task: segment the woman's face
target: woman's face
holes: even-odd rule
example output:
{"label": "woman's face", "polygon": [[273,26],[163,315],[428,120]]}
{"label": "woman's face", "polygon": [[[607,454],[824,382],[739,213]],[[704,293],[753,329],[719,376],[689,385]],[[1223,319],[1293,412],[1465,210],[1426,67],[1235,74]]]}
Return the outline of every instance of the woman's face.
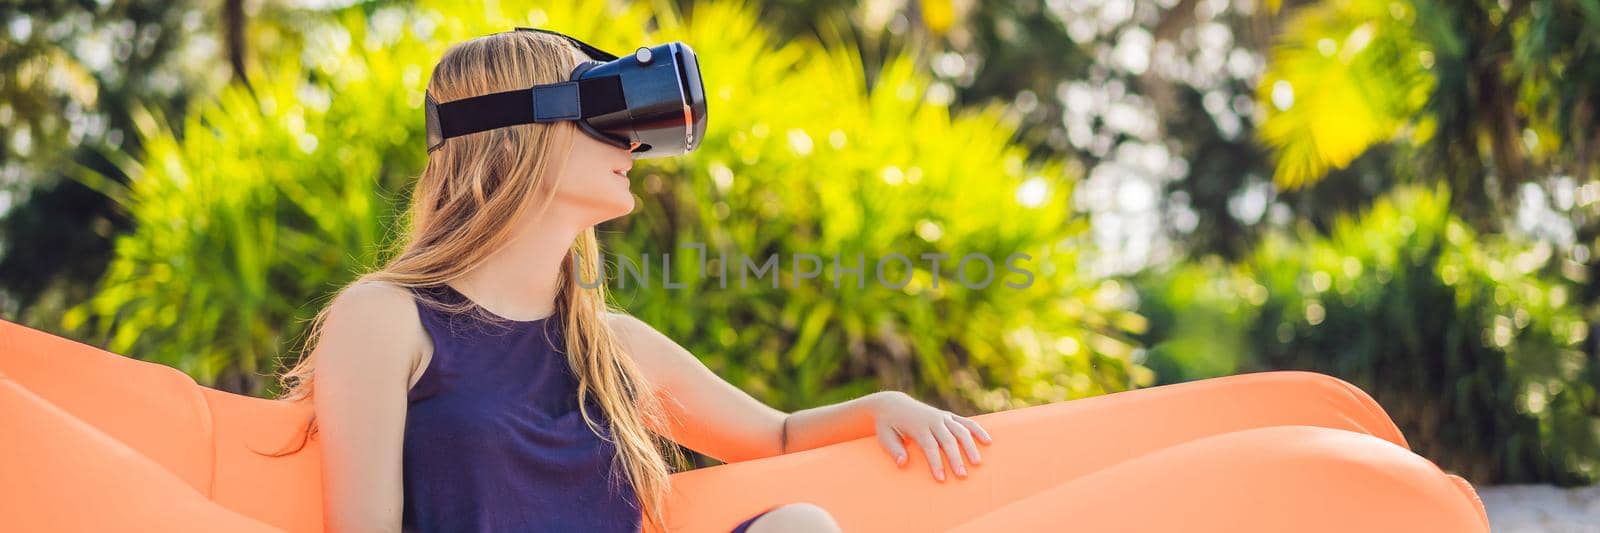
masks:
{"label": "woman's face", "polygon": [[568,214],[583,225],[593,225],[628,214],[633,210],[635,200],[629,188],[630,183],[627,175],[634,162],[628,150],[608,144],[581,132],[574,132],[572,146],[555,191],[553,207]]}
{"label": "woman's face", "polygon": [[[635,200],[629,188],[628,172],[632,167],[633,159],[629,150],[605,143],[575,128],[572,145],[554,194],[554,210],[566,213],[583,225],[593,225],[628,214],[633,210]],[[581,61],[588,59],[574,48],[573,52]]]}

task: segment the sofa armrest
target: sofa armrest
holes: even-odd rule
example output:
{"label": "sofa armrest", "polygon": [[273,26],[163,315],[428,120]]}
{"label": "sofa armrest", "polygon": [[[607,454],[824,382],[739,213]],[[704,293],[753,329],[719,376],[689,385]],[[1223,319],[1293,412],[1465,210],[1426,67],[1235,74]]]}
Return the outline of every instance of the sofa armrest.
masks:
{"label": "sofa armrest", "polygon": [[277,530],[221,507],[164,468],[115,439],[71,415],[8,378],[0,374],[0,482],[0,517],[4,517],[5,529],[17,531],[65,531],[264,532]]}

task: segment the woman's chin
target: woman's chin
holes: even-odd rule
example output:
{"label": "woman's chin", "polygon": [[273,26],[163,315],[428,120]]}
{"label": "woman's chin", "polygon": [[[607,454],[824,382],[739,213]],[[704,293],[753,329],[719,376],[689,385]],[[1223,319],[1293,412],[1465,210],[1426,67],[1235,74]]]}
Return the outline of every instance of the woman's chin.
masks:
{"label": "woman's chin", "polygon": [[636,206],[635,199],[630,193],[627,197],[626,201],[619,205],[619,208],[612,218],[618,218],[626,216],[632,213]]}
{"label": "woman's chin", "polygon": [[631,214],[635,207],[635,199],[633,194],[624,192],[625,196],[612,202],[608,202],[602,210],[602,219],[598,222],[602,222],[621,218]]}

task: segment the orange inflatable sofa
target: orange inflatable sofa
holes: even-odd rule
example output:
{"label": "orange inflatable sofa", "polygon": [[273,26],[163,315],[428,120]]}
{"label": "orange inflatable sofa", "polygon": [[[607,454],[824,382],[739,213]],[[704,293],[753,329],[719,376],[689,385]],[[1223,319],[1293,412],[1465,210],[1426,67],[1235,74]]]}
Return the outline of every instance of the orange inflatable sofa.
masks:
{"label": "orange inflatable sofa", "polygon": [[[1265,372],[1172,385],[978,416],[995,439],[967,478],[935,482],[919,454],[897,468],[871,437],[777,457],[692,470],[674,475],[666,520],[671,531],[726,531],[746,517],[781,503],[811,502],[831,511],[845,531],[1275,531],[1435,531],[1452,533],[1489,531],[1482,506],[1470,485],[1408,450],[1404,438],[1377,403],[1356,387],[1334,378],[1306,372]],[[240,396],[199,386],[178,370],[128,358],[0,320],[0,531],[314,532],[323,530],[319,443],[305,432],[310,405]]]}

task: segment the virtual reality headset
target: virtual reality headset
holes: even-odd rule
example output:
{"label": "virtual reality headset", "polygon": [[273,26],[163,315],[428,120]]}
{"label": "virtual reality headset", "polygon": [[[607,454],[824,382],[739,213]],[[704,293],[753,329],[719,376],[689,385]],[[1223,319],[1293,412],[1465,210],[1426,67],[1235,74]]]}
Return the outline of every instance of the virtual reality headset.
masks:
{"label": "virtual reality headset", "polygon": [[684,154],[698,148],[706,127],[706,101],[696,56],[691,48],[680,41],[637,49],[633,54],[621,58],[566,35],[542,29],[515,28],[558,36],[570,41],[592,60],[581,62],[570,75],[568,81],[438,103],[429,95],[425,98],[428,152],[438,148],[449,138],[520,124],[572,121],[585,133],[611,145],[630,150],[635,159]]}

